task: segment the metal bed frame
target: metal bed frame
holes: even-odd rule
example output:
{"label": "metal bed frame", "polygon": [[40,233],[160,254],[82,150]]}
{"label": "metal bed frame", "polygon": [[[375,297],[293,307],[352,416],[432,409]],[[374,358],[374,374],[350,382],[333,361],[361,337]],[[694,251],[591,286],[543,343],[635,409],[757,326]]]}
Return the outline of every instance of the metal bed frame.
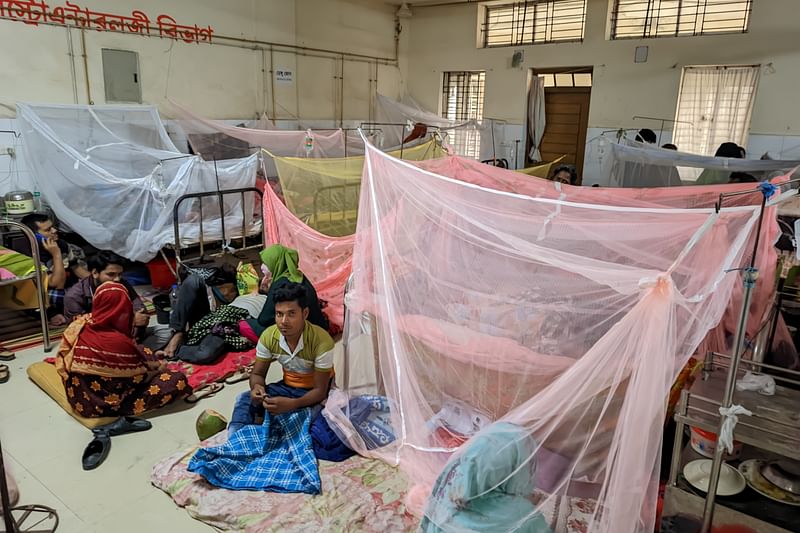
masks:
{"label": "metal bed frame", "polygon": [[0,281],[0,286],[11,285],[24,281],[33,280],[37,287],[37,294],[42,330],[44,345],[44,351],[48,352],[52,350],[46,307],[47,301],[45,291],[45,278],[46,274],[43,273],[39,250],[39,245],[32,230],[23,224],[10,220],[5,220],[0,222],[0,226],[12,227],[21,231],[27,238],[30,244],[32,257],[34,264],[34,272],[26,276],[9,280],[4,280]]}
{"label": "metal bed frame", "polygon": [[[246,188],[228,189],[186,194],[178,198],[173,209],[173,222],[175,242],[173,246],[177,264],[181,265],[191,261],[185,254],[185,248],[181,247],[179,209],[187,200],[199,199],[199,249],[200,257],[196,259],[199,263],[207,262],[209,257],[222,255],[230,253],[237,253],[264,248],[265,242],[265,229],[262,220],[261,236],[260,243],[248,245],[247,218],[247,208],[246,193],[255,193],[259,200],[258,205],[263,206],[263,192],[254,186]],[[221,242],[220,249],[207,255],[206,250],[207,245],[204,232],[203,198],[217,197],[221,226]],[[236,195],[240,195],[242,209],[241,248],[232,248],[227,244],[224,201],[225,195]],[[174,276],[178,279],[177,272],[173,272]],[[167,264],[172,268],[168,260]]]}
{"label": "metal bed frame", "polygon": [[[357,213],[358,199],[361,185],[360,181],[357,182],[347,183],[319,188],[315,193],[313,199],[313,209],[310,221],[318,228],[320,223],[334,224],[334,215],[338,214],[341,215],[341,222],[344,223],[347,219],[348,212],[353,210],[347,208],[347,202],[342,202],[340,209],[331,209],[330,207],[333,203],[334,194],[340,193],[345,200],[350,193],[356,198],[355,204]],[[327,198],[327,203],[323,202]],[[325,205],[329,206],[326,210]]]}

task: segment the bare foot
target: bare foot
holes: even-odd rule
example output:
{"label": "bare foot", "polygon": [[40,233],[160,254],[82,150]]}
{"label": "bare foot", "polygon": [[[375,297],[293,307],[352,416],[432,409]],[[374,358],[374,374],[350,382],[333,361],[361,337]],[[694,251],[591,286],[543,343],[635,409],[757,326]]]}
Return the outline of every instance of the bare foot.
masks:
{"label": "bare foot", "polygon": [[67,321],[66,317],[62,314],[57,314],[52,317],[49,321],[49,325],[55,327],[66,325]]}
{"label": "bare foot", "polygon": [[169,358],[173,358],[181,345],[183,340],[183,332],[176,332],[172,337],[168,343],[163,350],[164,357]]}

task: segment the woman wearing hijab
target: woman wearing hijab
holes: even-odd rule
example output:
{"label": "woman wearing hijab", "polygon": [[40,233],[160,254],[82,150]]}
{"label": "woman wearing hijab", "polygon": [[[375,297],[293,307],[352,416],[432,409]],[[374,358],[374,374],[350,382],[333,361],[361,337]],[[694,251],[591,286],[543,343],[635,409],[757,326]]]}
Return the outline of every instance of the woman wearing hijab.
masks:
{"label": "woman wearing hijab", "polygon": [[299,256],[298,251],[276,244],[267,248],[260,253],[264,275],[262,282],[262,289],[268,284],[267,299],[257,319],[252,319],[245,321],[252,329],[256,339],[269,327],[275,324],[275,308],[274,295],[279,289],[287,287],[290,283],[298,283],[304,286],[307,292],[309,308],[308,321],[326,330],[329,330],[329,321],[323,312],[315,289],[299,268]]}
{"label": "woman wearing hijab", "polygon": [[144,349],[136,344],[132,336],[134,311],[127,289],[118,282],[106,282],[95,291],[91,314],[77,318],[65,331],[56,360],[57,369],[64,382],[68,403],[83,417],[98,417],[136,415],[165,405],[192,391],[183,373],[167,371],[161,363]]}
{"label": "woman wearing hijab", "polygon": [[519,426],[505,422],[497,422],[472,438],[463,451],[452,458],[437,479],[428,502],[419,530],[424,533],[461,532],[482,532],[489,533],[513,531],[519,533],[553,533],[530,499],[535,489],[537,443]]}

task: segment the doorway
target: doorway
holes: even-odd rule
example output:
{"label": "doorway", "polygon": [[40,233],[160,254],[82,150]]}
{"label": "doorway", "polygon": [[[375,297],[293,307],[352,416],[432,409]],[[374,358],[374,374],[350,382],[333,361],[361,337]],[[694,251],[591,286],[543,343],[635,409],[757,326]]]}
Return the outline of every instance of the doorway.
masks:
{"label": "doorway", "polygon": [[[574,165],[581,183],[587,134],[592,81],[592,67],[572,68],[538,69],[532,73],[543,79],[545,95],[545,114],[546,124],[540,147],[542,161],[546,162],[553,161],[563,156],[561,163]],[[526,154],[530,153],[531,141],[530,132],[527,132]],[[526,165],[534,163],[526,155]]]}

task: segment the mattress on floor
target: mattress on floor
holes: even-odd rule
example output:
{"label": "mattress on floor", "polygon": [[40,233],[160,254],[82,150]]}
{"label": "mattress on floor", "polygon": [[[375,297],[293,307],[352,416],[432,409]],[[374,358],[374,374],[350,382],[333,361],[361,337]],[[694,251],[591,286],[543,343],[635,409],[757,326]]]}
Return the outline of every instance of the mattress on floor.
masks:
{"label": "mattress on floor", "polygon": [[182,372],[187,378],[188,383],[193,389],[197,389],[207,384],[224,380],[227,377],[237,372],[238,370],[254,363],[256,350],[254,348],[250,350],[242,352],[231,352],[226,354],[214,363],[209,365],[192,364],[182,361],[176,361],[168,363],[168,368],[173,371]]}
{"label": "mattress on floor", "polygon": [[88,428],[92,428],[113,422],[117,417],[87,418],[83,417],[74,411],[67,400],[63,382],[61,377],[53,364],[42,361],[30,365],[27,369],[27,373],[30,379],[37,385],[63,409],[82,424]]}
{"label": "mattress on floor", "polygon": [[[332,531],[374,533],[411,532],[417,530],[418,520],[406,511],[404,502],[408,487],[407,477],[397,469],[381,461],[357,456],[340,463],[319,461],[322,490],[321,495],[267,493],[254,491],[235,491],[213,487],[197,474],[188,472],[187,465],[198,446],[169,456],[155,465],[151,474],[151,483],[171,497],[178,506],[185,508],[192,517],[220,530],[250,533],[260,532],[303,533],[310,531]],[[594,500],[566,497],[548,498],[548,504],[540,510],[555,533],[586,533],[595,507]],[[211,447],[224,441],[225,434],[221,433],[204,444]]]}
{"label": "mattress on floor", "polygon": [[[185,508],[191,516],[221,530],[251,532],[305,533],[309,531],[338,531],[374,533],[413,532],[417,527],[418,521],[405,511],[404,499],[407,487],[406,477],[396,469],[380,461],[357,456],[340,463],[319,461],[323,493],[319,495],[266,493],[257,491],[234,491],[213,487],[198,475],[188,472],[187,465],[197,447],[166,457],[153,468],[151,482],[170,496],[178,506]],[[224,441],[224,433],[206,442],[208,446]]]}

